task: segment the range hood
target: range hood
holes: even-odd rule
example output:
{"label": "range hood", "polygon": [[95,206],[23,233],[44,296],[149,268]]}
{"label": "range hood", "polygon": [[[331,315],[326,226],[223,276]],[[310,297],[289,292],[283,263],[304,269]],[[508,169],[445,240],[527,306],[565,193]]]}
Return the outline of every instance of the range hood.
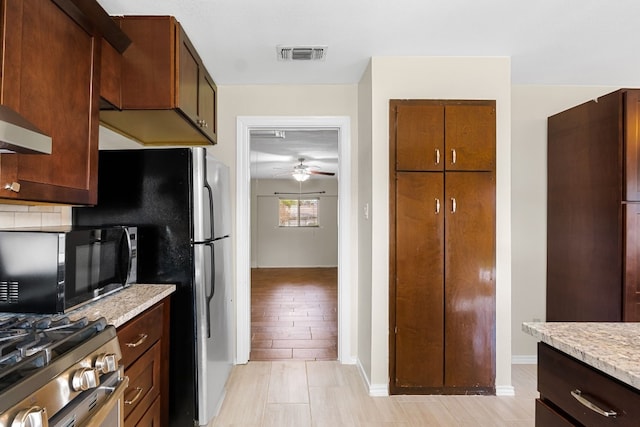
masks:
{"label": "range hood", "polygon": [[0,104],[0,153],[42,154],[51,154],[52,146],[52,138],[44,133],[17,112],[6,106]]}

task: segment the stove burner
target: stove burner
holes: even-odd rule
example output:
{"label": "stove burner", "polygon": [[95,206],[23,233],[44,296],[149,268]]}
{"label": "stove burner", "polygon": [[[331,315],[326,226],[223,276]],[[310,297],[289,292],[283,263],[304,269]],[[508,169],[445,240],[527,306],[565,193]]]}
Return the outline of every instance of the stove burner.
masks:
{"label": "stove burner", "polygon": [[5,317],[0,317],[0,392],[17,381],[28,376],[35,370],[49,364],[52,360],[77,346],[106,327],[106,320],[103,318],[91,323],[85,317],[72,322],[67,316],[44,316],[10,315]]}
{"label": "stove burner", "polygon": [[75,378],[81,373],[93,374],[99,389],[103,375],[105,380],[113,371],[106,372],[97,370],[95,364],[99,357],[109,357],[115,360],[115,368],[122,357],[115,328],[103,318],[93,321],[83,318],[74,321],[63,315],[44,316],[30,315],[0,314],[0,427],[13,425],[12,420],[22,411],[33,407],[34,403],[46,410],[46,416],[52,417],[64,408],[71,408],[75,406],[74,399],[78,398],[88,388],[76,385]]}

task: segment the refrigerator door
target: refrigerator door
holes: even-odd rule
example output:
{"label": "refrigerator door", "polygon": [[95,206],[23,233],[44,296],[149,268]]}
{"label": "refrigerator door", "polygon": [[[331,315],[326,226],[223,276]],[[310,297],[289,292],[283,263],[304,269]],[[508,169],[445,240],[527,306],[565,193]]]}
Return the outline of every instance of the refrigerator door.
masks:
{"label": "refrigerator door", "polygon": [[197,323],[197,385],[198,389],[197,418],[199,426],[206,426],[209,422],[218,412],[224,396],[224,386],[232,367],[230,317],[231,319],[230,292],[230,238],[225,238],[214,241],[195,245],[195,280]]}
{"label": "refrigerator door", "polygon": [[193,176],[194,198],[194,242],[202,242],[225,237],[230,235],[230,223],[229,168],[206,152],[204,147],[193,148]]}

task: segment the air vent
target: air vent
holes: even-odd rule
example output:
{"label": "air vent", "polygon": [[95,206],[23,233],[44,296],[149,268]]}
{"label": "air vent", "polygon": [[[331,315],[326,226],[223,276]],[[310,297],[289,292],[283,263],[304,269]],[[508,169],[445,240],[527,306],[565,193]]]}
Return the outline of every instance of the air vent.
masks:
{"label": "air vent", "polygon": [[327,46],[277,46],[278,61],[294,61],[298,60],[309,61],[309,60],[318,61],[324,60],[326,56]]}
{"label": "air vent", "polygon": [[18,302],[19,294],[19,289],[18,282],[14,282],[2,281],[0,284],[0,302],[13,304]]}

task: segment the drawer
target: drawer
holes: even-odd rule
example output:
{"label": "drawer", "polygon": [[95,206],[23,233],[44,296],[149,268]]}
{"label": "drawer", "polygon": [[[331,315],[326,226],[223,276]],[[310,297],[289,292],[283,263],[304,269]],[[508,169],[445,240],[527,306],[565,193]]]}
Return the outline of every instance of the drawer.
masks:
{"label": "drawer", "polygon": [[[538,343],[538,390],[543,401],[549,401],[580,423],[586,426],[632,426],[637,427],[640,419],[640,393],[627,385],[543,343]],[[581,392],[581,396],[606,411],[613,411],[617,412],[617,417],[605,417],[588,408],[571,394],[577,390]]]}
{"label": "drawer", "polygon": [[158,342],[127,369],[126,368],[125,373],[129,378],[129,386],[125,392],[124,397],[124,407],[125,427],[136,425],[138,420],[142,417],[152,403],[160,395],[160,377],[161,343]]}
{"label": "drawer", "polygon": [[118,336],[121,348],[122,356],[122,363],[126,368],[145,352],[148,349],[162,336],[163,320],[163,304],[161,303],[151,308],[124,325],[118,329]]}
{"label": "drawer", "polygon": [[134,427],[160,427],[160,404],[160,399],[158,396],[155,400],[151,406]]}
{"label": "drawer", "polygon": [[539,399],[536,399],[535,408],[535,427],[575,427],[576,424],[572,423],[559,413]]}

